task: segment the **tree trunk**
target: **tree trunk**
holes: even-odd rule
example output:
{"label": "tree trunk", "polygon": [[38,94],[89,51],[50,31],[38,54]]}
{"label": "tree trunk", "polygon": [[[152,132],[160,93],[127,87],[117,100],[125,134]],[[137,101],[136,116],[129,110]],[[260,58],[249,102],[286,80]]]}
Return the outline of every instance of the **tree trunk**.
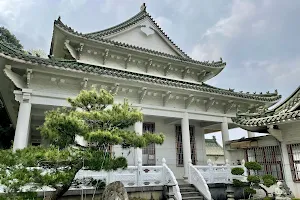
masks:
{"label": "tree trunk", "polygon": [[74,170],[74,174],[73,175],[70,179],[67,184],[63,185],[60,187],[56,188],[56,191],[47,198],[50,200],[59,200],[59,198],[61,198],[69,189],[70,188],[77,173],[82,167],[82,163],[81,162],[77,164],[73,167],[71,168]]}

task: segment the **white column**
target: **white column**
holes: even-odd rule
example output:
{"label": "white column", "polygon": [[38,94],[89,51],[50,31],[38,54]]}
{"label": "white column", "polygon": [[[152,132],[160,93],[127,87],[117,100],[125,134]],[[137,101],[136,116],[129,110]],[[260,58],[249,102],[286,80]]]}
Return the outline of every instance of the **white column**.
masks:
{"label": "white column", "polygon": [[184,115],[181,121],[182,137],[183,153],[184,171],[184,178],[188,178],[189,161],[191,160],[191,151],[190,140],[189,123],[188,113],[184,113]]}
{"label": "white column", "polygon": [[196,126],[195,135],[196,144],[196,148],[197,154],[196,152],[197,158],[197,165],[207,165],[207,162],[206,149],[204,129],[198,126]]}
{"label": "white column", "polygon": [[224,155],[225,163],[227,158],[228,160],[229,162],[230,160],[230,155],[228,151],[226,149],[226,145],[225,145],[228,140],[229,142],[229,133],[228,126],[227,117],[225,117],[224,116],[223,121],[221,125],[222,139],[223,145]]}
{"label": "white column", "polygon": [[32,91],[28,89],[23,89],[21,93],[21,91],[15,91],[16,99],[16,100],[20,102],[20,103],[17,122],[13,146],[13,151],[15,151],[18,149],[22,149],[28,146],[30,122],[31,110],[31,104],[30,100],[31,94]]}
{"label": "white column", "polygon": [[280,142],[281,146],[282,158],[283,166],[284,178],[286,183],[293,193],[295,195],[299,195],[299,193],[294,186],[294,183],[292,175],[291,170],[289,159],[286,143],[287,142]]}
{"label": "white column", "polygon": [[255,133],[250,131],[247,131],[248,137],[249,138],[255,137]]}
{"label": "white column", "polygon": [[[140,160],[141,163],[142,161],[142,149],[140,148],[136,148],[135,151],[135,165],[137,166]],[[143,122],[136,122],[134,126],[134,128],[135,132],[139,135],[142,135],[143,131]]]}

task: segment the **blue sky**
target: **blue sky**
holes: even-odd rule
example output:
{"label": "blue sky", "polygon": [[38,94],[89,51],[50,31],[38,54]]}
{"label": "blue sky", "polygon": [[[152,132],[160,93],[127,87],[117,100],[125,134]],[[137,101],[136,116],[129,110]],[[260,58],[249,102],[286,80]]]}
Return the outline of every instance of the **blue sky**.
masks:
{"label": "blue sky", "polygon": [[[147,10],[174,42],[193,58],[200,60],[218,60],[221,56],[227,63],[226,68],[216,77],[207,82],[220,88],[233,88],[237,91],[262,92],[278,90],[279,93],[283,95],[283,99],[293,92],[299,85],[300,63],[300,42],[299,38],[300,24],[300,0],[294,0],[285,1],[279,0],[155,0],[31,0],[0,0],[0,25],[8,28],[19,38],[26,49],[42,49],[48,54],[50,47],[50,42],[53,29],[53,21],[60,15],[63,22],[81,32],[90,32],[100,30],[112,26],[125,20],[139,12],[140,6],[144,1],[147,5]],[[239,130],[231,130],[230,139],[239,138],[245,136],[245,131]],[[221,137],[220,133],[216,133],[217,138],[220,142]]]}

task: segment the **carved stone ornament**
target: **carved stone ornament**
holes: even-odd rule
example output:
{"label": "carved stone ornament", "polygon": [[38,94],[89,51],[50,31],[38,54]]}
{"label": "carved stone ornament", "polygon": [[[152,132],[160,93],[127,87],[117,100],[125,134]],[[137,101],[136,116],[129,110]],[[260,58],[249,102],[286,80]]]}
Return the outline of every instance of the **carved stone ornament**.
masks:
{"label": "carved stone ornament", "polygon": [[108,185],[106,187],[103,193],[102,199],[105,200],[129,200],[127,192],[124,186],[121,181],[117,181],[112,183],[111,183]]}
{"label": "carved stone ornament", "polygon": [[142,25],[141,30],[145,35],[146,33],[146,36],[149,36],[155,33],[155,31],[148,25]]}
{"label": "carved stone ornament", "polygon": [[276,187],[274,192],[275,194],[275,200],[291,200],[291,199],[287,193],[282,182],[278,181],[277,183],[277,187]]}

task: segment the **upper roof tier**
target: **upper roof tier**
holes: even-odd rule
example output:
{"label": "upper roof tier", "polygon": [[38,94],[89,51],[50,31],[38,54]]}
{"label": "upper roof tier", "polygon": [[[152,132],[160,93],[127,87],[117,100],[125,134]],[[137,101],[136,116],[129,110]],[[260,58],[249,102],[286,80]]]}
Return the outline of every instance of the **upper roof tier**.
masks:
{"label": "upper roof tier", "polygon": [[[139,13],[138,13],[129,19],[113,27],[100,31],[84,34],[76,31],[62,22],[60,17],[54,21],[54,29],[60,29],[73,36],[76,36],[79,40],[83,39],[100,44],[106,44],[135,51],[138,53],[142,52],[145,53],[170,59],[188,64],[197,65],[215,70],[213,71],[216,76],[227,64],[221,59],[218,61],[198,61],[191,58],[176,45],[159,26],[146,10],[146,6],[143,4]],[[55,48],[55,36],[53,35],[51,44],[50,55],[54,55],[54,52],[59,50]]]}
{"label": "upper roof tier", "polygon": [[171,87],[176,88],[185,89],[197,92],[209,93],[215,95],[220,95],[233,98],[240,99],[248,99],[254,101],[263,103],[268,105],[273,104],[278,101],[282,97],[277,92],[273,93],[261,94],[251,94],[247,93],[235,92],[230,89],[228,90],[215,87],[206,84],[185,82],[183,81],[160,77],[155,76],[146,74],[141,74],[127,71],[88,64],[82,63],[72,60],[63,60],[54,58],[48,59],[32,56],[23,52],[23,51],[16,49],[12,46],[0,40],[0,58],[8,59],[8,60],[26,64],[32,64],[40,67],[53,68],[63,70],[76,72],[81,73],[87,73],[102,76],[107,76],[115,78],[129,79],[146,83],[152,84],[163,85],[167,87]]}
{"label": "upper roof tier", "polygon": [[300,120],[300,85],[288,98],[278,105],[271,110],[269,110],[262,108],[255,113],[238,113],[236,118],[232,118],[233,122],[242,128],[246,130],[257,132],[267,132],[267,125],[275,125],[287,122],[288,121]]}

